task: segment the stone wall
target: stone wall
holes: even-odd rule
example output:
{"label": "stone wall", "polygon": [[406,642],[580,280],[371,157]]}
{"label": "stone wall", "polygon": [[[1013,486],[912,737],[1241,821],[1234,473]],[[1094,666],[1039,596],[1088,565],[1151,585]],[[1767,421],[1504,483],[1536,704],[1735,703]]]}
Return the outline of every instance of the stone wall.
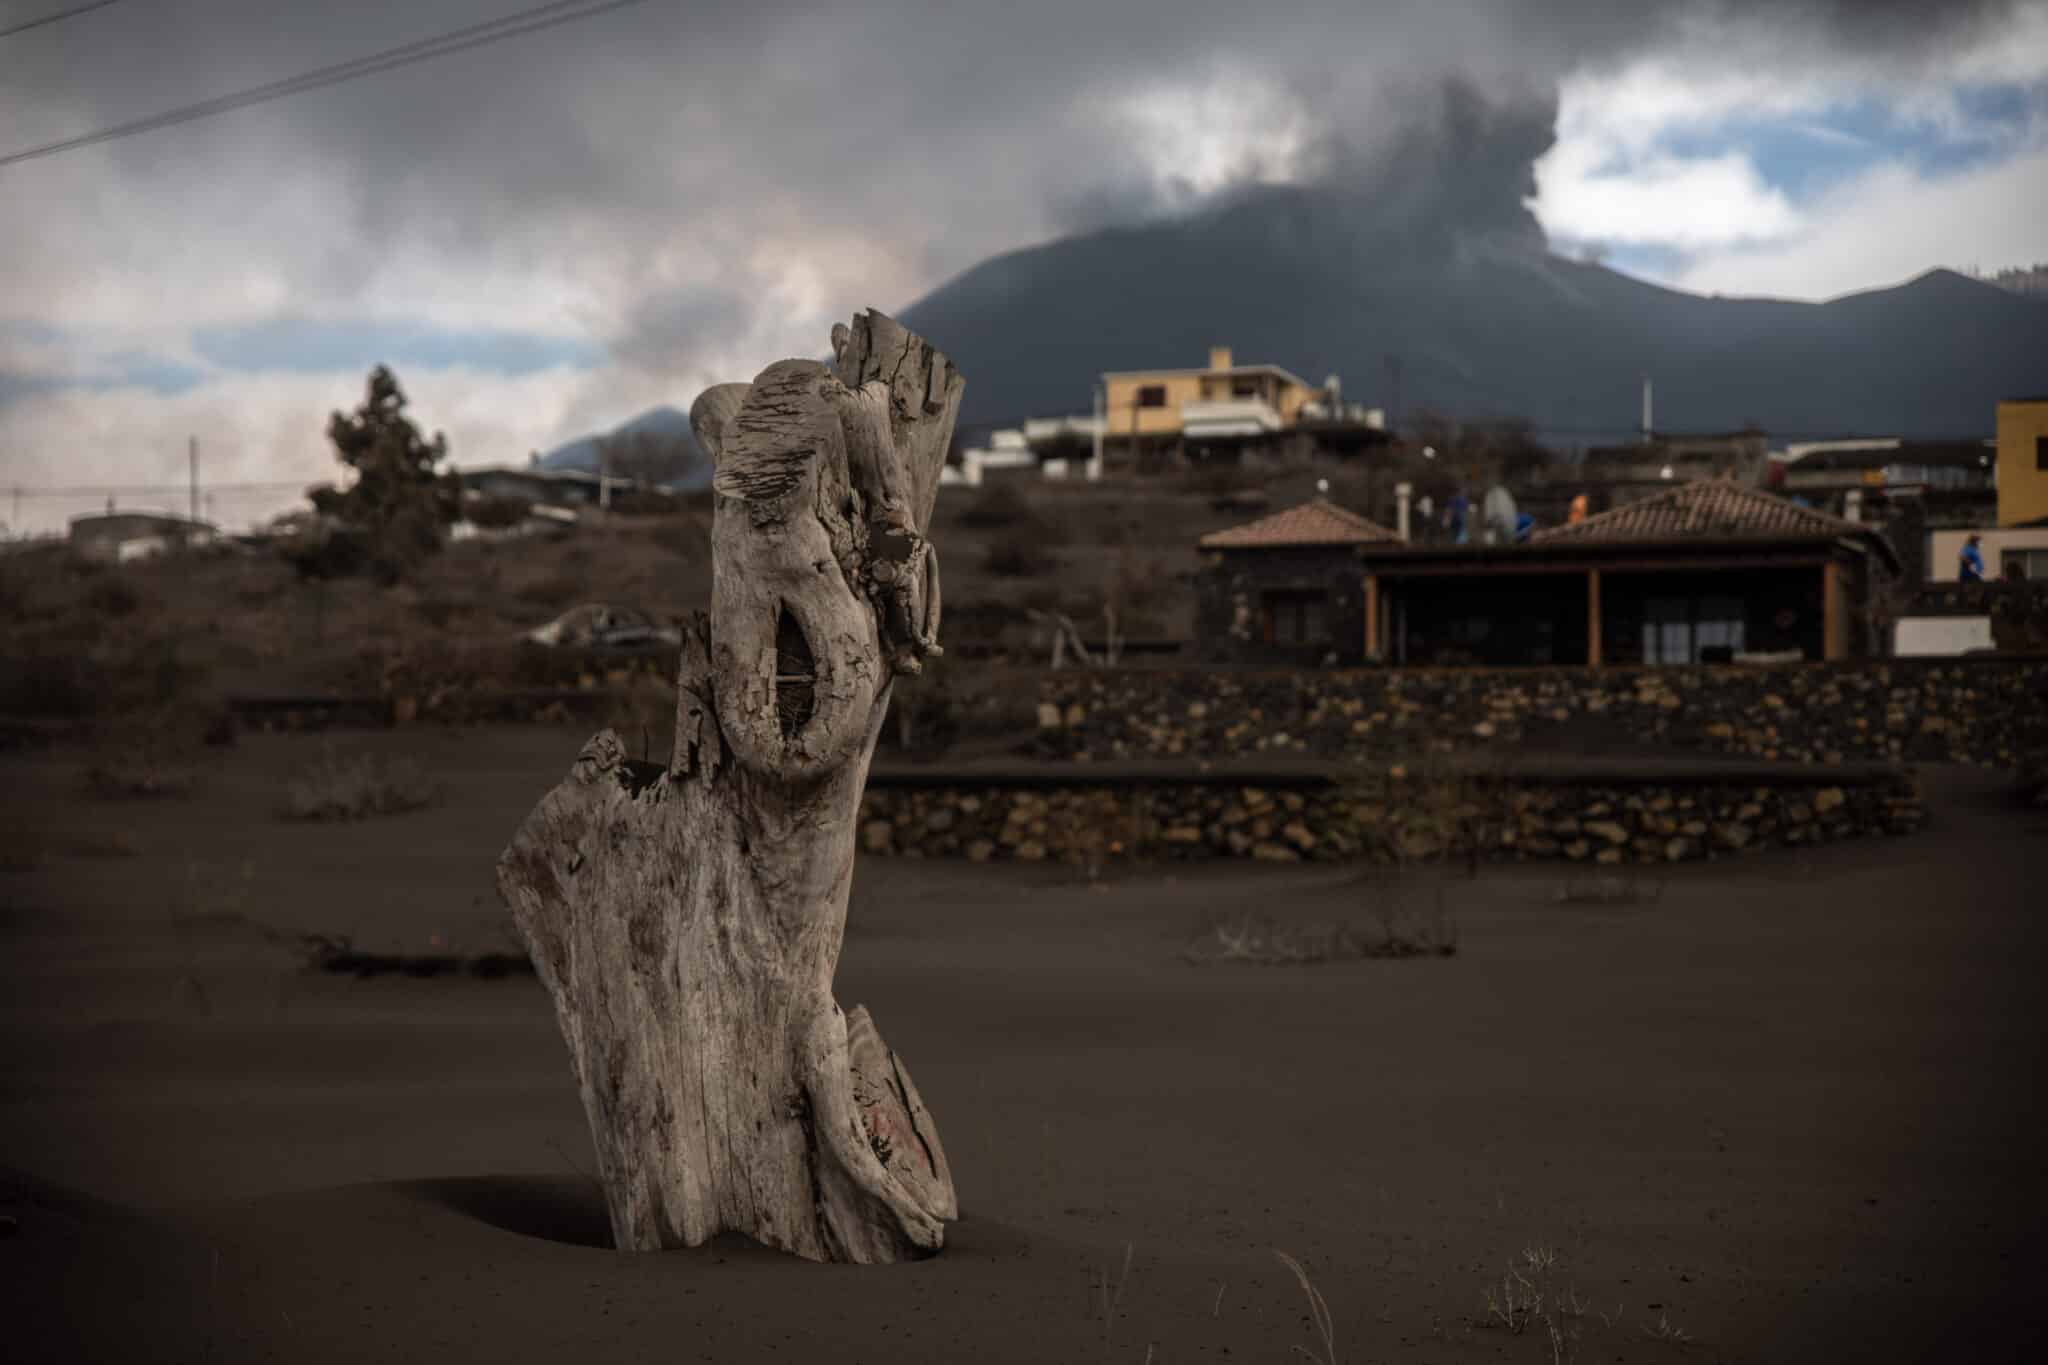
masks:
{"label": "stone wall", "polygon": [[870,785],[863,802],[862,846],[871,854],[1098,865],[1121,860],[1178,861],[1233,857],[1275,861],[1555,860],[1602,864],[1679,862],[1718,858],[1747,850],[1912,832],[1924,818],[1917,790],[1909,778],[1828,786],[1801,781],[1758,785],[1726,783],[1513,783],[1411,776],[1403,770],[1377,770],[1354,781],[1277,787],[1195,783],[1098,786]]}
{"label": "stone wall", "polygon": [[1042,677],[1035,753],[1043,758],[1080,759],[1302,755],[1334,759],[1393,759],[1445,751],[1501,750],[1568,753],[1685,752],[1826,764],[1856,760],[1952,761],[2013,766],[2048,750],[2048,660],[1896,660],[1881,662],[1760,667],[1556,669],[1371,669],[1277,673],[1185,672],[1063,672]]}
{"label": "stone wall", "polygon": [[[1198,659],[1207,664],[1315,667],[1329,660],[1354,666],[1362,662],[1366,628],[1362,570],[1355,551],[1347,545],[1315,548],[1208,552],[1196,582],[1195,648]],[[1289,593],[1318,597],[1318,637],[1308,641],[1267,640],[1266,614],[1269,595]]]}

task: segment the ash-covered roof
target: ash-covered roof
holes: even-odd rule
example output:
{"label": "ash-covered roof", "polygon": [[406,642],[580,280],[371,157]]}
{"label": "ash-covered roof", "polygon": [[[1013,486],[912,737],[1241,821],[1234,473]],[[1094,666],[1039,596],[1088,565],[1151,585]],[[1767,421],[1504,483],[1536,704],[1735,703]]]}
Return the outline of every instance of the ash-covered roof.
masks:
{"label": "ash-covered roof", "polygon": [[1721,479],[1694,481],[1571,524],[1535,531],[1530,541],[1543,544],[1576,544],[1673,541],[1694,537],[1721,539],[1751,537],[1774,540],[1803,539],[1828,540],[1871,532],[1870,527],[1801,506],[1776,495]]}
{"label": "ash-covered roof", "polygon": [[1202,537],[1199,544],[1202,549],[1250,549],[1356,545],[1381,542],[1398,542],[1398,535],[1366,518],[1319,497],[1245,524]]}

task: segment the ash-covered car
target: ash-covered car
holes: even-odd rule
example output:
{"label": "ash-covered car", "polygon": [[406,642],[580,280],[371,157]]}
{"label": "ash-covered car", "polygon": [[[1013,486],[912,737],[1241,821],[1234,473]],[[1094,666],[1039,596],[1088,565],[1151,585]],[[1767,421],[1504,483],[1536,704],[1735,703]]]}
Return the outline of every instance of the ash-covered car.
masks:
{"label": "ash-covered car", "polygon": [[614,604],[593,603],[576,606],[546,624],[525,633],[524,640],[547,647],[634,650],[680,647],[681,629],[636,608]]}

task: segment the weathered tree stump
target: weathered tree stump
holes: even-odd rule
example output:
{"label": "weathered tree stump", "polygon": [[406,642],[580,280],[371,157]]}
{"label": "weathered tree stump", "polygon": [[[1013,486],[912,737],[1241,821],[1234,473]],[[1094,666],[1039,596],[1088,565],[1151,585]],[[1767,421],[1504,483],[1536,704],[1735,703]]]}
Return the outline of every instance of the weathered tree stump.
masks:
{"label": "weathered tree stump", "polygon": [[874,1263],[934,1253],[958,1204],[932,1118],[905,1069],[860,1007],[842,1015],[831,989],[846,922],[860,799],[896,672],[914,672],[938,647],[938,565],[925,536],[964,383],[947,358],[891,320],[871,311],[832,331],[836,365],[787,359],[753,381],[711,388],[692,405],[692,427],[716,461],[712,608],[685,632],[673,759],[667,770],[630,760],[614,732],[599,733],[521,826],[498,863],[498,884],[554,1001],[588,1116],[618,1248],[695,1246],[728,1229],[811,1259]]}

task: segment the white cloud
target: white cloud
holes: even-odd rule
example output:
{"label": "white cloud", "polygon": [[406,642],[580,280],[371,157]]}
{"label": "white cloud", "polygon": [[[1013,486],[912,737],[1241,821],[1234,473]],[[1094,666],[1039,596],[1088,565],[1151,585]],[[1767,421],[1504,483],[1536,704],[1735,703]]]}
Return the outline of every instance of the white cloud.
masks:
{"label": "white cloud", "polygon": [[1547,233],[1559,240],[1630,245],[1656,245],[1690,249],[1783,238],[1799,230],[1802,217],[1783,192],[1769,185],[1746,156],[1735,153],[1693,158],[1649,154],[1619,166],[1604,164],[1606,149],[1582,141],[1563,145],[1538,163],[1536,209]]}
{"label": "white cloud", "polygon": [[1669,247],[1683,249],[1782,238],[1799,228],[1799,213],[1784,192],[1770,185],[1748,157],[1737,151],[1683,158],[1659,148],[1671,133],[1718,126],[1736,116],[1805,117],[1825,107],[1827,95],[1817,84],[1790,85],[1762,71],[1687,64],[1667,56],[1643,58],[1611,71],[1581,72],[1561,84],[1557,143],[1535,166],[1538,193],[1531,205],[1547,233],[1557,242]]}
{"label": "white cloud", "polygon": [[1791,238],[1759,247],[1705,253],[1681,270],[1674,283],[1691,290],[1819,299],[1902,281],[1935,266],[1998,268],[2048,258],[2048,142],[1999,164],[1934,178],[1895,162],[1883,164],[1834,189],[1806,208],[1803,228]]}
{"label": "white cloud", "polygon": [[1155,180],[1178,180],[1199,196],[1245,181],[1286,181],[1302,172],[1316,127],[1305,109],[1283,89],[1245,73],[1217,70],[1151,84],[1134,93],[1102,99],[1104,122],[1140,148]]}
{"label": "white cloud", "polygon": [[[2048,141],[2044,120],[1989,119],[1971,113],[1971,92],[2048,81],[2048,4],[2024,5],[1996,32],[1979,33],[1969,47],[1879,51],[1822,62],[1796,43],[1773,48],[1768,31],[1685,25],[1671,47],[1579,71],[1561,83],[1557,144],[1536,165],[1538,192],[1530,205],[1556,244],[1654,248],[1671,253],[1670,282],[1686,287],[1813,297],[1887,284],[1939,265],[2008,264],[2048,254],[2040,226],[2048,197],[2040,156]],[[1742,143],[1760,130],[1793,131],[1817,143],[1854,148],[1871,161],[1829,187],[1795,194],[1765,177]],[[1914,129],[1995,165],[1946,175],[1908,167],[1899,147],[1830,126],[1831,115],[1876,103],[1902,140]],[[1712,148],[1685,156],[1673,150],[1685,138]]]}

